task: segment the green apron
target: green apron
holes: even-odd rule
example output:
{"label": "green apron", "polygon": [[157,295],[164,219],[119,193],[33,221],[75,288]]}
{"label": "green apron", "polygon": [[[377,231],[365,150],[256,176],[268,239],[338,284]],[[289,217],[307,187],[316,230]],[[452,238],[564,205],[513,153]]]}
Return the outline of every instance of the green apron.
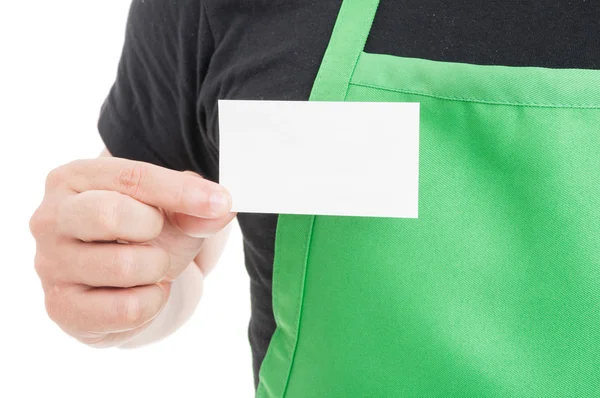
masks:
{"label": "green apron", "polygon": [[600,397],[600,71],[475,65],[412,59],[362,52],[379,1],[375,0],[344,0],[311,95],[311,100],[344,101],[421,102],[419,199],[419,219],[280,215],[277,229],[273,283],[273,305],[277,327],[261,369],[257,397]]}

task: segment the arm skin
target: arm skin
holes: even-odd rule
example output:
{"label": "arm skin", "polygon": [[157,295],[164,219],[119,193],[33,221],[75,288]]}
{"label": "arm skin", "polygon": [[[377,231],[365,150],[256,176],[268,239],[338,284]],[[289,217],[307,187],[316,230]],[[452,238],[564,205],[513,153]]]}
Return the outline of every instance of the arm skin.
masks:
{"label": "arm skin", "polygon": [[[173,283],[168,301],[161,312],[142,333],[119,347],[122,348],[135,348],[151,344],[159,341],[174,333],[186,322],[190,319],[199,303],[203,289],[204,279],[216,265],[224,249],[231,231],[231,223],[226,228],[204,241],[201,251],[190,265]],[[112,156],[106,148],[99,156]]]}

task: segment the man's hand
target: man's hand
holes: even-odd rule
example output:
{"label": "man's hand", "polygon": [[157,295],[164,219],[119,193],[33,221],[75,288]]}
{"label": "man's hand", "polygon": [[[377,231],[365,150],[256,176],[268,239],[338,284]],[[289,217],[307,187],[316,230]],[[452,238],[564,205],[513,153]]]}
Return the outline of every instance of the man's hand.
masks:
{"label": "man's hand", "polygon": [[200,251],[204,240],[224,228],[236,216],[230,212],[231,202],[228,192],[221,186],[188,172],[182,173],[145,163],[116,158],[104,158],[74,161],[49,172],[44,199],[31,218],[30,227],[37,244],[35,266],[45,292],[46,309],[50,317],[67,333],[84,343],[94,346],[119,346],[125,344],[143,331],[160,312],[169,296],[171,284],[193,261]]}

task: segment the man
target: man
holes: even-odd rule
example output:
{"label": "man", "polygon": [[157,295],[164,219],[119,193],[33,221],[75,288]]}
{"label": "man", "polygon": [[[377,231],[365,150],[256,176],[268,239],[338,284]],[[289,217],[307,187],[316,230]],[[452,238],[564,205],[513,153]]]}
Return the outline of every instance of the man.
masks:
{"label": "man", "polygon": [[[218,173],[217,99],[286,100],[308,100],[340,10],[342,1],[278,1],[180,0],[176,1],[134,0],[131,7],[117,80],[102,109],[98,126],[107,149],[99,159],[76,161],[49,173],[45,200],[32,218],[31,228],[39,246],[35,265],[45,288],[48,313],[65,331],[86,344],[97,346],[138,346],[174,332],[193,312],[199,298],[202,282],[219,257],[229,222],[236,216],[230,213],[230,198],[225,189],[216,184]],[[365,52],[449,63],[566,69],[600,69],[600,9],[585,1],[506,1],[457,3],[453,1],[382,0],[365,44]],[[252,317],[249,328],[256,382],[276,326],[272,303],[272,285],[277,215],[239,214],[238,218],[244,237],[246,263],[251,279]],[[535,396],[531,391],[545,391],[540,377],[530,382],[538,389],[495,390],[501,395]],[[493,389],[474,387],[469,393],[489,394]],[[181,292],[183,306],[170,305]],[[421,386],[411,391],[439,391]]]}

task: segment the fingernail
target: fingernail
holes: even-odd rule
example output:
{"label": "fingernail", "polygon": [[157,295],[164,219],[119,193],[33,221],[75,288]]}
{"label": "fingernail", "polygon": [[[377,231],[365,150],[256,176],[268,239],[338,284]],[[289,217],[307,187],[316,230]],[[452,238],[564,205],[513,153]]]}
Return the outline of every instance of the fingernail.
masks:
{"label": "fingernail", "polygon": [[221,214],[227,212],[230,208],[230,199],[229,195],[225,192],[218,191],[220,192],[214,192],[211,194],[210,201],[211,210],[217,214]]}

